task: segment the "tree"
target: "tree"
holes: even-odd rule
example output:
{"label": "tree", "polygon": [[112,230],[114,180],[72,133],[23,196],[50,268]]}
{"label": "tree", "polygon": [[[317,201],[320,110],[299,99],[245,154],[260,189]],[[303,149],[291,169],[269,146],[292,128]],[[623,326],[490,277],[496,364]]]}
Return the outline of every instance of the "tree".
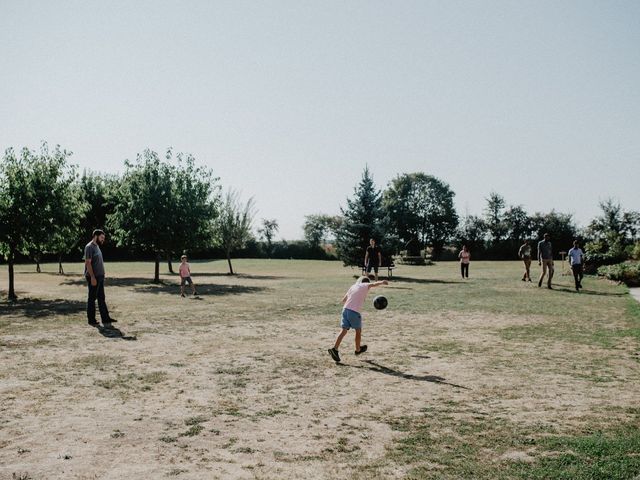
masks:
{"label": "tree", "polygon": [[458,223],[458,217],[453,203],[454,193],[450,188],[448,184],[437,178],[423,173],[402,174],[391,181],[384,193],[383,204],[391,226],[400,239],[406,244],[411,255],[418,256],[422,247],[431,246],[433,254],[436,258],[448,240],[455,234]]}
{"label": "tree", "polygon": [[56,207],[53,211],[54,215],[54,227],[50,236],[50,251],[57,254],[58,258],[59,274],[64,274],[64,270],[62,264],[62,259],[63,255],[69,252],[78,245],[82,238],[82,221],[89,206],[84,199],[84,195],[76,178],[69,177],[57,183],[57,189],[51,191],[51,198]]}
{"label": "tree", "polygon": [[229,270],[229,275],[234,275],[231,259],[231,254],[238,249],[242,248],[252,237],[251,231],[254,212],[254,202],[252,198],[244,204],[240,201],[239,194],[235,191],[229,190],[226,194],[221,207],[219,216],[216,222],[216,236],[218,244],[223,248],[228,262]]}
{"label": "tree", "polygon": [[96,229],[105,229],[107,222],[107,218],[114,213],[121,181],[120,177],[116,175],[88,172],[85,170],[80,179],[80,188],[82,192],[84,200],[88,205],[88,209],[82,219],[81,223],[82,239],[86,241],[91,238],[92,232]]}
{"label": "tree", "polygon": [[209,244],[212,236],[212,226],[217,214],[219,196],[218,191],[217,180],[208,169],[196,167],[194,157],[180,154],[174,159],[172,150],[168,148],[163,162],[155,151],[147,150],[137,156],[136,162],[125,161],[126,170],[116,194],[118,198],[113,213],[108,215],[107,223],[113,231],[113,235],[118,245],[149,251],[155,254],[154,282],[159,283],[159,263],[164,254],[168,259],[171,254],[180,249],[195,248]]}
{"label": "tree", "polygon": [[487,231],[487,228],[484,220],[480,217],[472,215],[466,215],[463,219],[458,229],[456,237],[458,242],[462,245],[467,245],[472,252],[483,249]]}
{"label": "tree", "polygon": [[0,249],[8,265],[9,284],[8,289],[8,300],[13,301],[17,300],[14,283],[14,263],[17,254],[29,252],[34,228],[31,216],[37,209],[38,204],[31,186],[31,170],[33,153],[25,147],[18,156],[11,147],[5,151],[2,163],[0,167]]}
{"label": "tree", "polygon": [[512,206],[504,212],[503,219],[504,226],[507,238],[508,238],[517,243],[530,237],[532,228],[531,219],[522,206]]}
{"label": "tree", "polygon": [[616,263],[627,258],[632,250],[631,246],[638,238],[638,233],[640,229],[640,213],[635,211],[624,211],[619,202],[609,198],[599,203],[602,213],[591,221],[586,230],[586,234],[591,240],[585,247],[588,252],[589,260],[597,264]]}
{"label": "tree", "polygon": [[577,233],[577,228],[573,220],[572,214],[563,213],[553,210],[547,214],[539,213],[535,213],[531,218],[532,232],[534,237],[540,240],[545,233],[550,233],[555,252],[565,249],[569,249]]}
{"label": "tree", "polygon": [[338,216],[333,216],[322,214],[305,215],[305,222],[303,228],[305,239],[306,241],[312,249],[320,249],[322,243],[324,243],[330,235],[335,236],[342,223],[342,217]]}
{"label": "tree", "polygon": [[14,263],[17,254],[31,255],[36,261],[38,270],[41,255],[45,253],[59,253],[70,242],[69,237],[77,237],[76,229],[86,206],[74,184],[76,178],[75,167],[67,164],[71,153],[57,146],[50,151],[47,144],[43,142],[39,153],[25,148],[17,156],[13,149],[6,150],[0,169],[0,250],[9,264],[9,300],[16,300],[14,281]]}
{"label": "tree", "polygon": [[340,208],[343,216],[343,223],[336,233],[336,245],[338,257],[342,260],[345,266],[356,266],[363,264],[364,252],[371,238],[376,239],[383,250],[389,246],[384,244],[387,238],[385,224],[384,212],[382,208],[382,193],[376,188],[367,166],[359,183],[354,189],[354,195],[352,199],[347,199],[347,209]]}
{"label": "tree", "polygon": [[486,224],[490,242],[492,247],[497,247],[501,241],[505,236],[507,232],[507,228],[504,221],[503,211],[506,204],[504,198],[495,192],[491,192],[488,198],[485,199],[487,203],[484,211],[485,215],[485,224]]}
{"label": "tree", "polygon": [[267,244],[267,251],[269,257],[271,256],[273,251],[272,246],[273,239],[275,235],[278,231],[279,227],[278,223],[276,219],[262,219],[262,228],[259,229],[258,232]]}

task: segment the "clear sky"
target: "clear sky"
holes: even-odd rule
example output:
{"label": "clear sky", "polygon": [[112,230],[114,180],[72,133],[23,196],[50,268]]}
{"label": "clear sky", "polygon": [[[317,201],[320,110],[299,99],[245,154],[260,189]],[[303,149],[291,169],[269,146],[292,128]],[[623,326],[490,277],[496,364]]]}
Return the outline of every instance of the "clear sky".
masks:
{"label": "clear sky", "polygon": [[640,1],[634,1],[359,1],[42,1],[0,0],[0,148],[38,146],[41,139],[74,151],[73,162],[90,169],[108,172],[122,171],[124,161],[147,147],[188,152],[215,171],[222,183],[256,199],[258,218],[277,218],[284,239],[301,238],[304,214],[338,212],[368,164],[380,188],[400,172],[424,171],[450,183],[460,212],[481,213],[486,195],[494,189],[511,204],[521,204],[530,212],[554,209],[573,213],[581,225],[598,212],[598,201],[612,195],[628,209],[640,209]]}

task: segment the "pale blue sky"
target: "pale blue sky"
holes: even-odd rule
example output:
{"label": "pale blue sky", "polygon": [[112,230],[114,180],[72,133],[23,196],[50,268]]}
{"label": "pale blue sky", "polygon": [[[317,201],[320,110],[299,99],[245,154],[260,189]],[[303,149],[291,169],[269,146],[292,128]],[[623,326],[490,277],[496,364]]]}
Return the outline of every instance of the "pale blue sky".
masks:
{"label": "pale blue sky", "polygon": [[109,172],[121,171],[123,162],[146,147],[190,152],[220,176],[223,184],[255,197],[259,218],[277,218],[283,238],[300,238],[304,214],[337,213],[368,163],[380,188],[399,172],[425,171],[451,183],[460,212],[480,213],[491,189],[504,195],[508,203],[524,205],[530,212],[555,209],[572,212],[582,225],[597,212],[597,201],[613,195],[628,209],[640,207],[640,1],[314,1],[16,1],[0,0],[0,148],[38,145],[41,138],[74,151],[73,161],[83,167]]}

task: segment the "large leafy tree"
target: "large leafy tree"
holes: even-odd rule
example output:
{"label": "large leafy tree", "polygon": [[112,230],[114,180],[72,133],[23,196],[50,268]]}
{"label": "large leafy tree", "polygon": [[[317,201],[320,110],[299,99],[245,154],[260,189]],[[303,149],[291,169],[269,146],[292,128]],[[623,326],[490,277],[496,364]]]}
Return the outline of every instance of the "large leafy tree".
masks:
{"label": "large leafy tree", "polygon": [[517,243],[531,236],[532,229],[531,218],[521,205],[509,207],[504,213],[503,219],[506,235],[509,239]]}
{"label": "large leafy tree", "polygon": [[84,200],[88,205],[88,209],[82,219],[81,225],[82,239],[86,241],[91,238],[92,232],[96,229],[104,229],[107,223],[108,216],[114,213],[121,179],[118,175],[106,174],[84,171],[80,179],[80,188],[82,192]]}
{"label": "large leafy tree", "polygon": [[38,153],[25,148],[18,154],[12,149],[6,150],[0,169],[0,251],[8,262],[9,268],[9,299],[16,300],[14,280],[14,263],[17,254],[29,255],[36,259],[38,272],[40,256],[45,253],[63,253],[67,251],[73,239],[77,239],[77,229],[86,206],[75,183],[77,177],[75,167],[67,163],[71,153],[57,146],[51,151],[45,142]]}
{"label": "large leafy tree", "polygon": [[454,236],[458,223],[458,217],[453,203],[454,193],[447,183],[433,176],[422,173],[401,174],[391,181],[384,193],[384,205],[390,224],[397,235],[405,244],[412,255],[418,255],[422,247],[431,246],[434,257],[437,257],[448,240]]}
{"label": "large leafy tree", "polygon": [[571,248],[572,241],[576,238],[577,230],[572,214],[557,212],[553,210],[549,213],[535,213],[531,218],[532,232],[534,237],[541,241],[545,233],[549,233],[554,247],[554,253]]}
{"label": "large leafy tree", "polygon": [[341,208],[343,221],[336,233],[336,247],[338,256],[343,262],[345,266],[357,266],[363,264],[364,252],[371,238],[377,239],[383,250],[389,246],[386,241],[388,239],[385,215],[382,205],[382,193],[375,185],[367,166],[359,183],[355,188],[353,197],[347,200],[347,208]]}
{"label": "large leafy tree", "polygon": [[229,270],[229,274],[234,275],[231,257],[233,252],[245,246],[248,241],[253,237],[251,232],[254,214],[254,203],[253,199],[249,199],[246,203],[242,202],[237,191],[229,190],[225,196],[220,209],[220,213],[215,225],[217,243],[223,248],[228,262]]}
{"label": "large leafy tree", "polygon": [[14,282],[14,263],[17,255],[27,253],[32,247],[32,241],[34,230],[38,230],[31,217],[38,208],[38,201],[35,197],[31,182],[32,178],[31,173],[33,158],[32,152],[26,148],[18,154],[10,148],[5,151],[0,169],[0,250],[8,265],[8,298],[13,301],[17,299]]}
{"label": "large leafy tree", "polygon": [[182,249],[202,247],[210,243],[213,222],[217,215],[219,199],[217,181],[210,170],[196,166],[193,157],[180,154],[175,158],[171,149],[167,150],[163,161],[156,152],[147,149],[137,156],[136,162],[125,162],[126,170],[117,192],[117,201],[113,213],[108,216],[108,224],[118,245],[153,252],[155,257],[154,282],[159,283],[159,264],[163,256],[168,257],[174,252]]}

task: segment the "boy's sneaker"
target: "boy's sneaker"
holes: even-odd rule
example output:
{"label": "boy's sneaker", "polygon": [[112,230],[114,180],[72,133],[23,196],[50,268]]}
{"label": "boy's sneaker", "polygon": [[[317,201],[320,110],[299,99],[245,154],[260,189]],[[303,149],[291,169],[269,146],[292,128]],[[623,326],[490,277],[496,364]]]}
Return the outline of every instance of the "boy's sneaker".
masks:
{"label": "boy's sneaker", "polygon": [[355,352],[355,355],[359,355],[366,352],[367,350],[367,345],[361,345],[360,350]]}
{"label": "boy's sneaker", "polygon": [[333,348],[329,348],[328,351],[332,358],[336,363],[339,363],[341,360],[337,349]]}

